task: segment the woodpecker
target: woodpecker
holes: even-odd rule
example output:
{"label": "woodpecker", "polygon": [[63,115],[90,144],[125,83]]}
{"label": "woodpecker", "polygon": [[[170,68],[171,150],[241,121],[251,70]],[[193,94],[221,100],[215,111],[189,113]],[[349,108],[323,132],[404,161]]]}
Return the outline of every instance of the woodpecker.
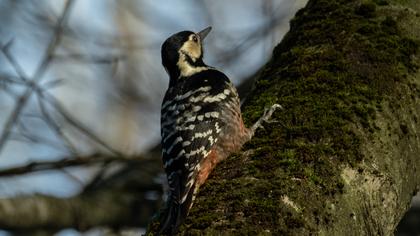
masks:
{"label": "woodpecker", "polygon": [[276,108],[281,107],[275,103],[251,128],[246,128],[242,119],[239,96],[234,86],[226,75],[218,70],[205,64],[203,60],[203,41],[212,28],[208,27],[197,33],[186,31],[179,32],[166,39],[161,48],[162,64],[169,76],[169,85],[163,100],[161,110],[161,137],[163,166],[167,176],[169,191],[166,207],[162,215],[160,223],[160,234],[169,235],[175,234],[191,208],[199,187],[204,183],[217,163],[225,159],[231,154],[239,150],[245,142],[251,139],[261,122],[269,119]]}

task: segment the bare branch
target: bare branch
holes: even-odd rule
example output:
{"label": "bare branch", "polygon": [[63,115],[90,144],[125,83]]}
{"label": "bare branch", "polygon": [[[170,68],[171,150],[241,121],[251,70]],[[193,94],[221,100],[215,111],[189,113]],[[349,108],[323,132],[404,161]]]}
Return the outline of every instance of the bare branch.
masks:
{"label": "bare branch", "polygon": [[41,113],[45,119],[45,123],[58,135],[63,142],[64,144],[67,148],[72,154],[77,154],[78,152],[74,145],[72,144],[71,140],[66,137],[61,128],[51,116],[48,112],[45,106],[40,97],[39,95],[38,97],[38,103],[40,107],[41,111]]}
{"label": "bare branch", "polygon": [[[18,117],[25,106],[35,87],[35,84],[41,80],[51,61],[53,57],[53,53],[60,42],[62,36],[62,32],[65,23],[69,15],[72,6],[75,1],[73,0],[67,0],[63,12],[61,16],[58,20],[57,25],[55,28],[54,34],[50,42],[47,50],[41,62],[32,79],[26,79],[29,78],[25,76],[21,77],[28,81],[31,81],[30,85],[19,98],[16,103],[14,110],[10,114],[7,120],[4,125],[3,132],[0,137],[0,154],[7,141],[11,131],[14,126],[16,122]],[[2,52],[8,57],[6,54],[11,55],[7,53],[7,49],[11,43],[10,41],[9,44],[2,48]],[[22,75],[24,75],[23,70],[19,69]]]}
{"label": "bare branch", "polygon": [[[159,208],[161,201],[159,197],[152,199],[148,197],[151,191],[155,192],[157,196],[162,195],[158,184],[143,186],[139,184],[139,191],[129,191],[126,189],[114,188],[108,186],[96,191],[86,192],[76,196],[68,198],[60,198],[44,195],[20,196],[12,198],[0,199],[0,228],[4,230],[15,231],[26,233],[41,229],[44,230],[59,230],[65,228],[75,228],[81,231],[100,226],[106,226],[118,229],[120,227],[133,226],[137,227],[146,225],[151,215]],[[146,192],[141,188],[148,189]]]}
{"label": "bare branch", "polygon": [[[57,100],[54,96],[51,95],[46,92],[43,94],[49,97],[45,97],[45,100],[52,105],[67,122],[75,128],[82,132],[84,134],[88,137],[96,142],[113,154],[119,156],[123,155],[122,153],[114,149],[104,141],[96,135],[88,128],[69,114],[65,109]],[[40,95],[42,96],[42,91],[38,90]]]}
{"label": "bare branch", "polygon": [[162,186],[158,177],[161,173],[160,160],[156,158],[148,158],[137,156],[130,159],[96,154],[90,156],[74,158],[69,158],[53,162],[34,162],[27,165],[0,171],[0,176],[7,176],[18,175],[38,171],[79,166],[98,165],[107,165],[121,163],[122,168],[105,178],[93,180],[79,195],[68,198],[60,198],[43,195],[29,195],[0,199],[0,229],[27,233],[36,230],[57,230],[65,228],[75,228],[82,231],[93,227],[106,226],[113,228],[128,226],[145,226],[152,215],[161,206]]}
{"label": "bare branch", "polygon": [[[96,142],[113,154],[121,156],[123,154],[118,151],[114,149],[91,131],[84,125],[69,114],[65,109],[57,100],[55,97],[49,94],[32,80],[28,79],[23,70],[8,50],[10,43],[8,43],[7,46],[3,47],[3,52],[6,57],[9,61],[16,72],[19,76],[18,77],[22,82],[26,83],[31,91],[35,90],[38,95],[40,99],[44,100],[51,104],[61,115],[67,122],[75,128],[83,133],[88,137]],[[70,142],[64,135],[59,127],[55,123],[51,116],[47,113],[42,102],[39,100],[41,111],[45,118],[45,119],[50,122],[46,122],[55,132],[61,136],[69,149],[75,151],[75,149]],[[15,124],[21,110],[19,110],[16,114],[15,120],[13,120],[12,126],[6,126],[6,127],[2,134],[6,139],[10,134],[11,128]],[[0,136],[0,153],[2,147],[1,140],[2,140]],[[26,101],[22,96],[18,101]],[[19,109],[23,109],[23,106]],[[9,133],[7,135],[4,133]]]}
{"label": "bare branch", "polygon": [[60,54],[55,54],[54,57],[54,61],[57,62],[64,62],[71,61],[79,63],[85,63],[106,64],[111,64],[116,62],[117,61],[123,60],[127,58],[127,56],[123,55],[112,55],[114,54],[102,56],[94,55],[73,54],[68,54],[64,55]]}
{"label": "bare branch", "polygon": [[38,161],[32,162],[23,166],[0,170],[0,177],[19,175],[40,171],[59,169],[63,168],[79,166],[86,166],[104,163],[118,162],[131,163],[142,163],[151,162],[151,160],[138,156],[131,158],[127,158],[116,156],[107,156],[100,154],[93,154],[95,155],[77,157],[73,157],[57,160],[59,161]]}

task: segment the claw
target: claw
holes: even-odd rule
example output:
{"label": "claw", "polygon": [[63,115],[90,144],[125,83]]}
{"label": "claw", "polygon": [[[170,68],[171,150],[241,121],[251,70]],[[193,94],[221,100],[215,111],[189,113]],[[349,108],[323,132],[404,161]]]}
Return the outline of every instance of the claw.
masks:
{"label": "claw", "polygon": [[276,109],[279,109],[283,110],[283,107],[282,106],[278,104],[276,104],[272,105],[269,109],[267,108],[266,108],[263,116],[262,117],[264,121],[268,122],[272,115]]}
{"label": "claw", "polygon": [[271,108],[266,108],[263,115],[251,128],[252,136],[259,127],[264,128],[262,124],[263,121],[269,123],[269,120],[276,109],[282,109],[283,111],[283,107],[282,106],[278,104],[275,104],[270,107]]}

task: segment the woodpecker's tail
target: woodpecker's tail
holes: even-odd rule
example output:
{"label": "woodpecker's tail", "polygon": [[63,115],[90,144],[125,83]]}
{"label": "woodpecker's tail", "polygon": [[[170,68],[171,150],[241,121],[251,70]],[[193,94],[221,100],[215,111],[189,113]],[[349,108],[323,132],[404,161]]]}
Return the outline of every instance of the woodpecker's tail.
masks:
{"label": "woodpecker's tail", "polygon": [[159,235],[175,235],[177,232],[179,227],[184,221],[187,216],[193,202],[193,198],[195,186],[195,184],[189,189],[187,193],[184,194],[184,196],[180,194],[179,179],[175,178],[173,187],[168,198],[165,210],[160,218],[160,228]]}

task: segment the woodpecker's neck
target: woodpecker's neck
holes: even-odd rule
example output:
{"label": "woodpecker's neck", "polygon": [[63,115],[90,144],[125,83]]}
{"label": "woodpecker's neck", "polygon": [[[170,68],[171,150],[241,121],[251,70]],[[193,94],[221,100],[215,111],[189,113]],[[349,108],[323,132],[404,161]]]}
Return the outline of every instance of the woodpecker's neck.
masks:
{"label": "woodpecker's neck", "polygon": [[180,78],[184,78],[189,77],[195,74],[205,70],[212,69],[203,62],[202,57],[198,58],[194,60],[189,56],[187,54],[181,53],[180,52],[178,61],[176,64],[172,64],[167,66],[165,66],[165,68],[170,78],[170,86],[174,85]]}
{"label": "woodpecker's neck", "polygon": [[177,69],[179,70],[179,74],[178,77],[188,77],[193,75],[199,72],[209,69],[209,67],[203,62],[202,57],[197,58],[195,59],[191,57],[186,53],[180,51],[178,61],[176,65],[177,65]]}

